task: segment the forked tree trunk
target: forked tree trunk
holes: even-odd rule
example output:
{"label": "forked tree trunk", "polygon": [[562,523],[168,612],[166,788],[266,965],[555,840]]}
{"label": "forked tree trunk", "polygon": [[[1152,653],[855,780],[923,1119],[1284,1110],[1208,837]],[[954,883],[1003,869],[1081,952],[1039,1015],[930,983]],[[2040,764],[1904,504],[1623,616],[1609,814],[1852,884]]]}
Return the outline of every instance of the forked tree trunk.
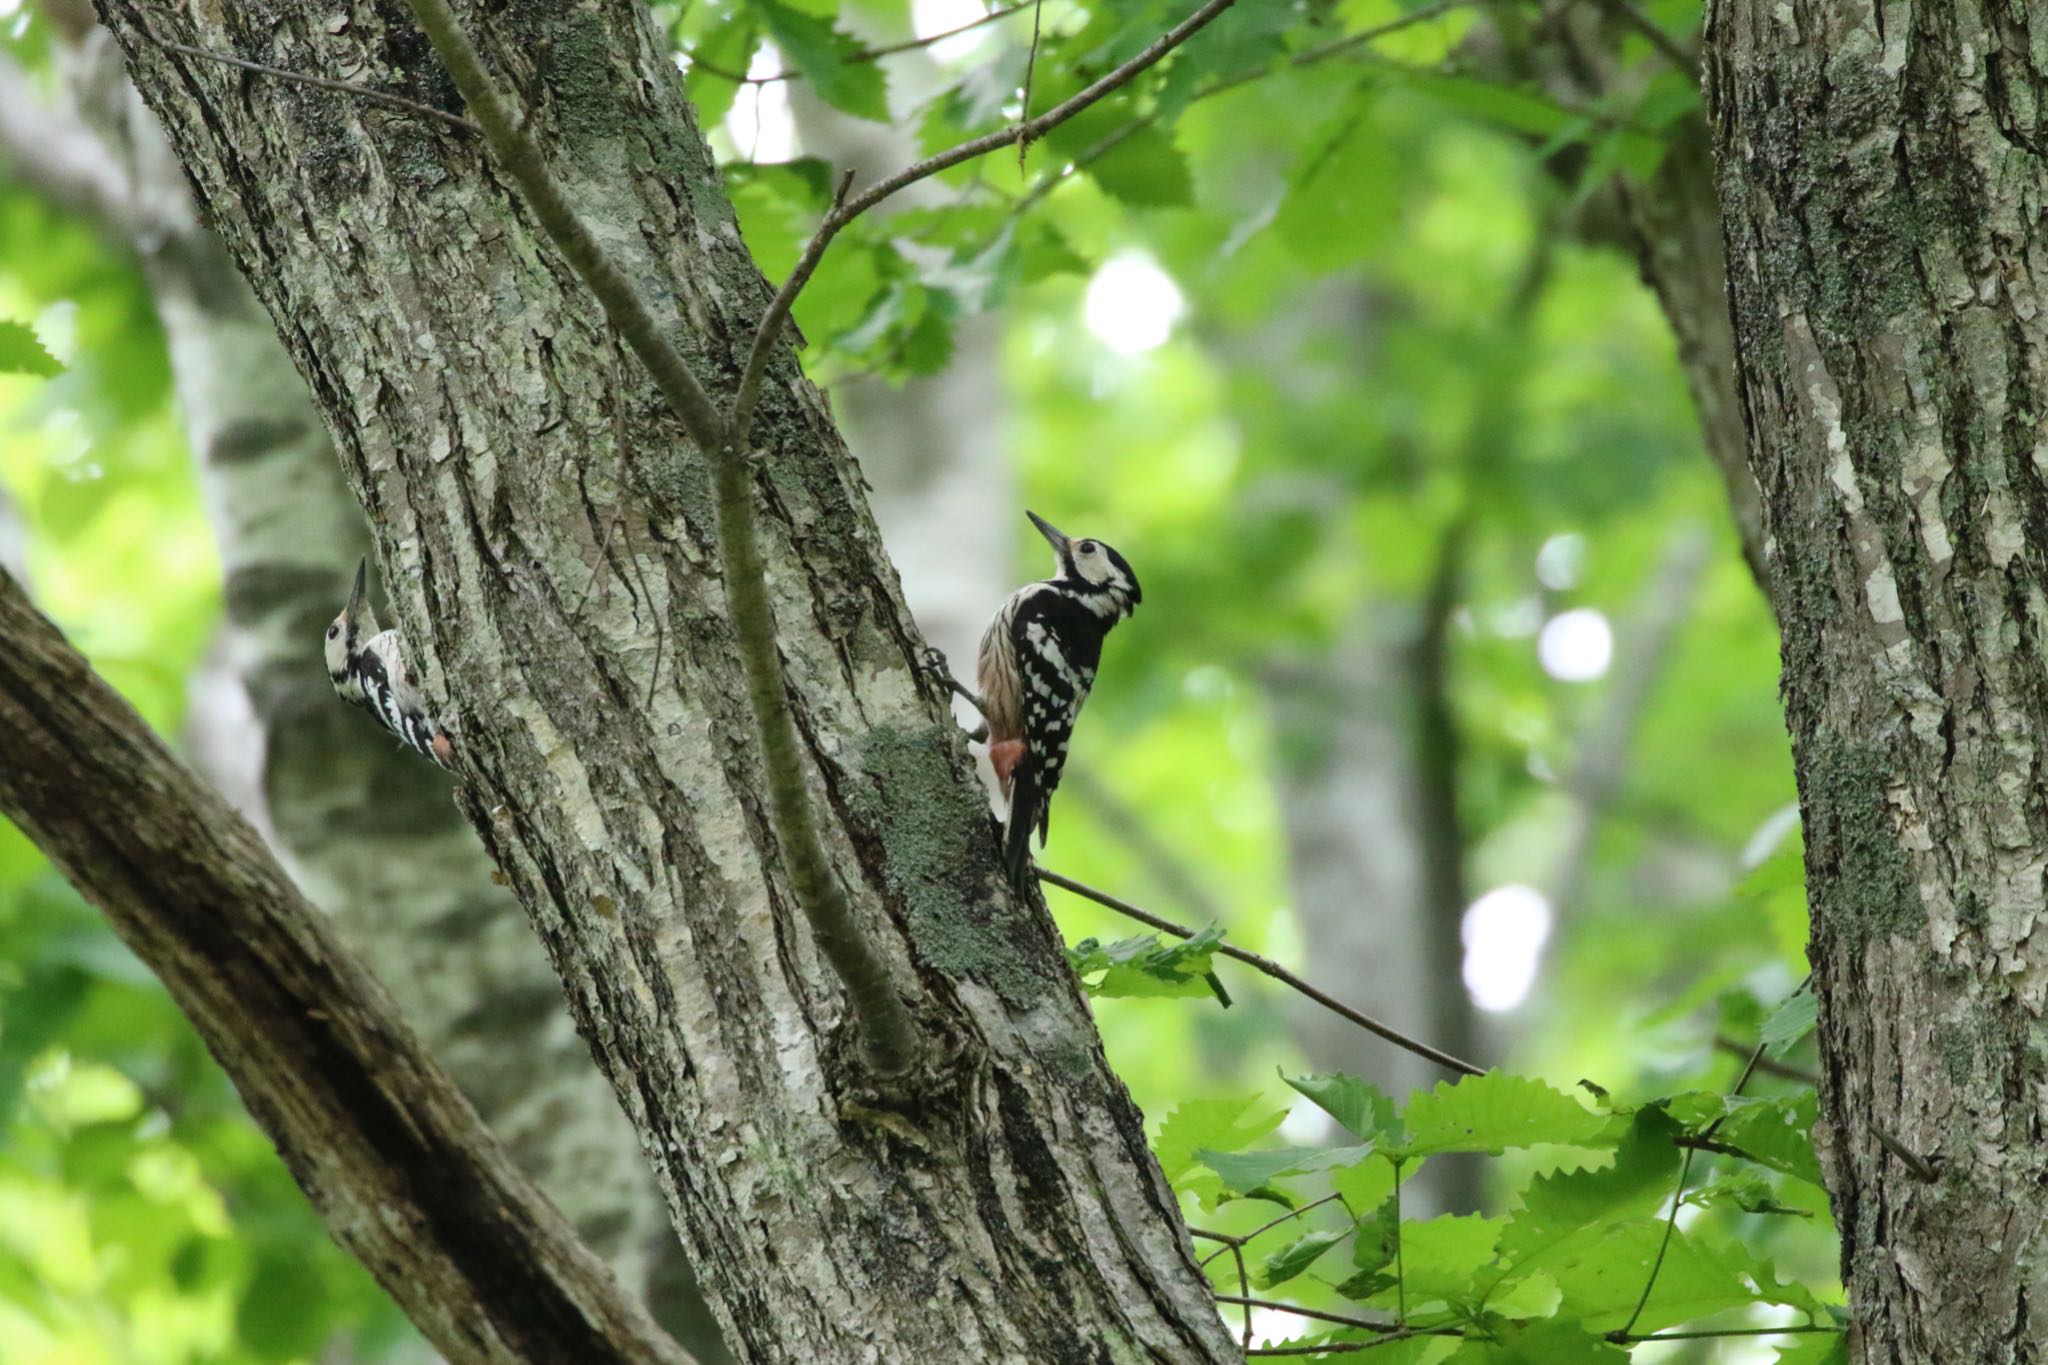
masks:
{"label": "forked tree trunk", "polygon": [[[913,1006],[931,1058],[909,1083],[880,1091],[863,1078],[842,997],[789,897],[761,799],[764,781],[715,563],[709,472],[632,363],[618,360],[594,304],[492,173],[477,139],[411,114],[165,52],[142,33],[140,8],[108,0],[101,7],[219,227],[305,374],[378,531],[395,603],[430,695],[449,707],[475,819],[564,978],[579,1024],[625,1105],[738,1355],[749,1361],[1216,1361],[1234,1357],[1124,1089],[1112,1074],[1041,905],[1013,900],[1001,886],[986,807],[940,695],[914,665],[920,649],[828,412],[785,355],[774,365],[756,424],[764,549],[815,805],[858,916]],[[713,392],[730,392],[765,294],[659,34],[640,4],[540,4],[464,9],[472,32],[521,102],[586,221],[656,309]],[[218,7],[179,22],[172,39],[452,105],[449,84],[397,3],[358,0],[307,11]]]}
{"label": "forked tree trunk", "polygon": [[1824,1065],[1822,1154],[1841,1231],[1857,1361],[1997,1365],[2048,1355],[2048,1151],[2041,1139],[2048,1098],[2048,896],[2042,753],[2048,742],[2048,489],[2041,464],[2048,440],[2048,239],[2042,234],[2046,31],[2038,7],[2007,0],[1881,6],[1859,0],[1715,0],[1708,65],[1742,384],[1784,638],[1783,685],[1802,798]]}

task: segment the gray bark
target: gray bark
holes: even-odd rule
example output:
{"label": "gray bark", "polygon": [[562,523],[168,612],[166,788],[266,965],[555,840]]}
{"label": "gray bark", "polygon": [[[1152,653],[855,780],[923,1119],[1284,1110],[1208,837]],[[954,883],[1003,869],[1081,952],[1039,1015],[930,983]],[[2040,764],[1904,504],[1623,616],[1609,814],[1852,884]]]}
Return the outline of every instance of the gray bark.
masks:
{"label": "gray bark", "polygon": [[[134,246],[164,329],[180,409],[223,560],[227,620],[195,688],[187,735],[196,761],[264,835],[308,898],[328,912],[518,1159],[637,1294],[659,1273],[651,1309],[707,1365],[728,1357],[665,1217],[634,1133],[570,1023],[558,980],[453,802],[446,778],[399,749],[360,712],[338,705],[316,660],[317,639],[339,606],[347,574],[371,542],[318,413],[273,328],[219,241],[197,220],[182,172],[149,111],[137,99],[103,30],[88,27],[61,60],[65,85],[100,135],[31,100],[20,72],[0,71],[0,155],[24,165],[33,183],[82,182],[94,192],[66,196]],[[55,146],[63,163],[38,172],[32,158]]]}
{"label": "gray bark", "polygon": [[[474,140],[389,110],[168,57],[143,38],[126,3],[102,7],[215,220],[308,379],[357,493],[369,508],[425,690],[445,705],[466,770],[470,812],[567,984],[578,1023],[632,1118],[737,1356],[746,1360],[1227,1360],[1234,1356],[1125,1091],[1111,1074],[1041,903],[1013,903],[1000,883],[986,809],[941,696],[915,665],[920,649],[830,416],[785,355],[774,364],[755,425],[763,550],[820,822],[859,919],[935,1047],[933,1064],[885,1092],[862,1081],[839,987],[818,960],[770,842],[750,717],[712,554],[710,474],[639,373],[619,365],[592,303],[488,170]],[[511,83],[591,228],[670,325],[709,388],[730,393],[767,292],[745,251],[665,46],[640,5],[511,5],[468,17],[490,60]],[[447,101],[447,81],[391,8],[359,0],[309,21],[236,9],[195,20],[180,40]]]}
{"label": "gray bark", "polygon": [[[2041,111],[2048,96],[2039,8],[2001,1],[1879,6],[1854,0],[1716,0],[1710,15],[1708,71],[1742,384],[1784,638],[1784,693],[1801,791],[1823,1068],[1820,1146],[1843,1243],[1843,1270],[1857,1327],[1850,1357],[1865,1362],[2024,1362],[2048,1355],[2048,1264],[2047,1035],[2039,1025],[2048,990],[2041,755],[2047,739],[2048,492],[2040,461],[2048,426],[2048,266],[2039,219],[2048,191]],[[1920,1179],[1887,1141],[1932,1162],[1936,1178]]]}

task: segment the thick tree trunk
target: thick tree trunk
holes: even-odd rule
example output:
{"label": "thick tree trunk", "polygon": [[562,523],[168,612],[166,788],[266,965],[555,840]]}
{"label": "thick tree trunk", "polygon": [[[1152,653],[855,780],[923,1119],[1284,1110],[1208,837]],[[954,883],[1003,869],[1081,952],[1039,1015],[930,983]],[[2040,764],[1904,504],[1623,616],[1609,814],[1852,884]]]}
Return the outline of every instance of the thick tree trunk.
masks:
{"label": "thick tree trunk", "polygon": [[2048,259],[2039,220],[2048,191],[2041,112],[2048,97],[2039,9],[2003,0],[1881,6],[1856,0],[1716,0],[1710,18],[1708,67],[1742,381],[1784,635],[1784,690],[1801,789],[1824,1066],[1822,1153],[1841,1231],[1858,1361],[1999,1364],[2048,1356],[2048,1206],[2043,1114],[2048,1112],[2047,960],[2042,751],[2048,740],[2048,495],[2040,458],[2048,432]]}
{"label": "thick tree trunk", "polygon": [[[842,998],[791,901],[767,825],[753,731],[712,552],[710,474],[632,364],[619,362],[593,303],[492,174],[475,139],[406,114],[164,53],[139,30],[137,9],[111,0],[102,8],[217,222],[309,381],[378,533],[426,691],[449,706],[475,818],[568,985],[575,1016],[639,1131],[688,1248],[743,1360],[1225,1361],[1233,1354],[1126,1094],[1111,1073],[1041,905],[1013,903],[1001,886],[984,803],[941,697],[914,666],[919,647],[828,413],[785,356],[774,365],[755,426],[764,554],[821,823],[861,922],[913,1004],[935,1061],[904,1086],[878,1092],[861,1078]],[[709,388],[730,392],[767,293],[743,246],[663,42],[640,5],[518,3],[467,16],[489,59],[510,82],[594,233],[663,316]],[[333,73],[445,105],[449,85],[396,7],[359,0],[308,18],[210,14],[174,37],[288,68]]]}
{"label": "thick tree trunk", "polygon": [[[729,1359],[663,1211],[634,1134],[568,1018],[557,977],[452,801],[448,778],[399,748],[360,711],[339,706],[308,648],[337,610],[342,576],[371,543],[319,414],[263,310],[216,237],[198,220],[180,167],[90,12],[47,1],[43,7],[70,45],[55,57],[78,112],[99,135],[31,97],[25,73],[0,64],[0,156],[134,246],[165,334],[181,417],[199,470],[225,573],[226,622],[194,691],[186,738],[193,761],[264,834],[303,892],[329,914],[520,1162],[663,1323],[706,1365]],[[54,147],[62,163],[38,167],[39,149]]]}

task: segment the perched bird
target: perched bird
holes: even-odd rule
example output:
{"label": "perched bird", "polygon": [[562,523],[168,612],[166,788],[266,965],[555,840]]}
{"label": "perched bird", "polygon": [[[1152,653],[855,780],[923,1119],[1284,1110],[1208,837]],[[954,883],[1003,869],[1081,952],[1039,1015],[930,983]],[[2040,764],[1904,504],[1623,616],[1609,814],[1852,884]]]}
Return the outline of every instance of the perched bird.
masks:
{"label": "perched bird", "polygon": [[1029,860],[1029,836],[1035,826],[1042,846],[1047,830],[1049,801],[1060,780],[1074,724],[1095,678],[1105,635],[1143,599],[1138,581],[1126,559],[1099,540],[1069,538],[1033,512],[1027,516],[1056,551],[1058,571],[1054,577],[1025,585],[1007,599],[982,635],[978,657],[979,704],[987,723],[988,753],[1010,807],[1004,838],[1004,859],[1013,883],[1023,885]]}
{"label": "perched bird", "polygon": [[360,563],[345,608],[327,629],[324,644],[325,662],[334,689],[344,701],[363,707],[400,740],[444,768],[451,768],[454,750],[448,735],[428,711],[427,703],[414,684],[404,660],[402,643],[396,628],[379,632],[366,596],[367,559]]}

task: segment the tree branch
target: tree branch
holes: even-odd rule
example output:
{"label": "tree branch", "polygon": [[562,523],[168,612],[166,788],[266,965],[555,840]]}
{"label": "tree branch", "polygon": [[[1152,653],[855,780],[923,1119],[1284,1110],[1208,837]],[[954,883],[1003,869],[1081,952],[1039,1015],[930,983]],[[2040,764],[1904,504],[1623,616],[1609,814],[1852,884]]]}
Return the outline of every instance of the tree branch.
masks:
{"label": "tree branch", "polygon": [[749,696],[766,769],[774,827],[795,894],[824,957],[845,985],[868,1065],[881,1076],[907,1070],[916,1049],[914,1029],[885,964],[861,932],[816,830],[777,643],[777,632],[758,545],[743,423],[722,416],[627,278],[592,237],[549,170],[525,123],[514,114],[445,0],[406,0],[469,105],[498,163],[519,185],[544,232],[598,299],[609,321],[651,373],[668,403],[712,466],[717,497],[719,557],[730,616],[746,670]]}
{"label": "tree branch", "polygon": [[530,1183],[406,1025],[381,987],[336,941],[324,917],[302,897],[250,827],[176,761],[125,701],[99,678],[7,574],[0,573],[0,726],[9,746],[0,770],[0,809],[21,826],[157,975],[206,1041],[340,1243],[358,1257],[441,1352],[453,1361],[497,1364],[538,1360],[688,1363]]}
{"label": "tree branch", "polygon": [[[837,233],[860,215],[907,186],[1002,147],[1034,141],[1134,80],[1228,9],[1235,0],[1207,0],[1200,8],[1128,61],[1047,112],[1010,128],[998,129],[913,164],[829,210],[759,323],[734,404],[732,422],[736,445],[744,447],[770,354],[794,303]],[[439,0],[411,0],[415,5]]]}
{"label": "tree branch", "polygon": [[[1378,1020],[1339,1001],[1270,959],[1225,942],[1218,944],[1216,951],[1246,964],[1287,985],[1334,1012],[1383,1039],[1462,1075],[1483,1075],[1483,1069],[1411,1037]],[[1056,886],[1159,930],[1186,939],[1194,937],[1194,931],[1101,891],[1040,867],[1035,873],[1041,882]]]}

